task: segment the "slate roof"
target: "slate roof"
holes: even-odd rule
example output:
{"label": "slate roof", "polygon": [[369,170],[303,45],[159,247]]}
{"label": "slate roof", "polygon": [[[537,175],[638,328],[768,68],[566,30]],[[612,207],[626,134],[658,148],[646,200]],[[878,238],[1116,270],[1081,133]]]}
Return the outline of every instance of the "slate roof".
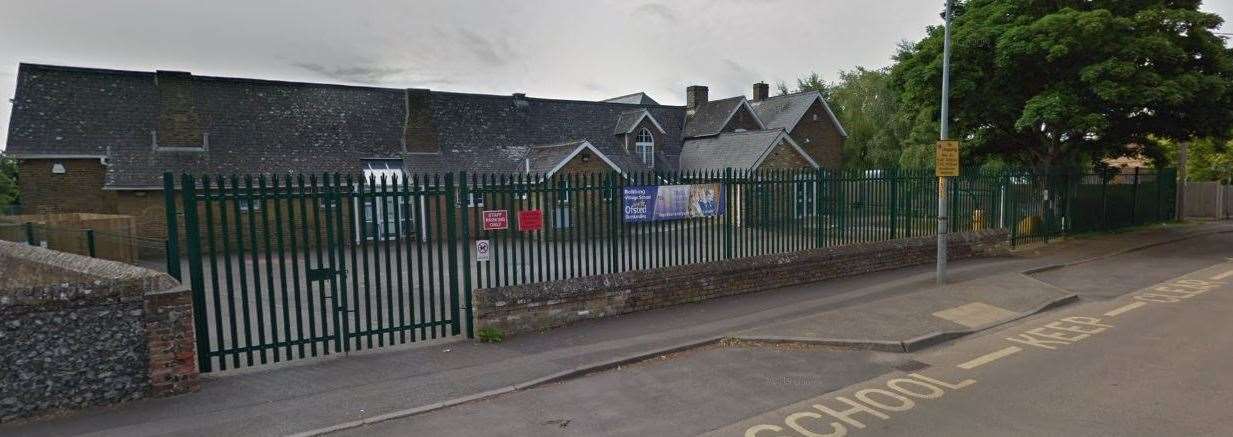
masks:
{"label": "slate roof", "polygon": [[[525,164],[531,174],[547,174],[568,158],[575,150],[588,144],[594,147],[588,140],[581,140],[549,145],[539,145],[528,147]],[[614,160],[613,164],[617,165],[619,171],[628,172],[628,168],[623,167]],[[596,158],[612,160],[610,156],[604,153],[604,157]]]}
{"label": "slate roof", "polygon": [[208,135],[208,151],[179,152],[155,151],[151,132],[157,129],[159,100],[154,73],[24,64],[20,65],[7,148],[12,155],[73,155],[108,156],[109,164],[105,185],[109,188],[160,188],[163,171],[221,174],[244,173],[331,172],[356,173],[365,158],[401,158],[410,172],[523,172],[529,145],[587,140],[621,167],[633,171],[652,169],[626,153],[613,127],[623,111],[646,109],[667,132],[660,150],[667,155],[679,155],[686,108],[675,106],[645,105],[440,92],[430,92],[432,121],[437,131],[441,154],[406,153],[402,141],[407,99],[403,89],[192,76],[193,101]]}
{"label": "slate roof", "polygon": [[699,106],[688,118],[684,134],[686,138],[691,138],[719,134],[731,116],[745,100],[743,96],[738,96],[730,98],[708,102]]}
{"label": "slate roof", "polygon": [[[614,125],[623,111],[639,108],[634,105],[599,102],[523,98],[525,105],[516,105],[513,97],[442,92],[432,92],[432,117],[443,153],[441,159],[444,168],[483,172],[521,172],[521,158],[529,145],[587,140],[620,167],[634,172],[652,169],[626,152],[620,138],[613,133]],[[667,131],[660,148],[667,153],[679,153],[685,116],[683,107],[661,106],[643,106],[660,124]],[[409,166],[414,165],[414,156],[407,161]]]}
{"label": "slate roof", "polygon": [[153,73],[21,64],[19,71],[6,152],[16,155],[106,155],[110,163],[104,184],[110,188],[161,187],[163,171],[226,174],[238,173],[335,172],[359,172],[361,159],[397,157],[401,150],[404,91],[391,89],[193,76],[194,103],[209,135],[208,152],[154,151],[152,133],[157,127],[159,99]]}
{"label": "slate roof", "polygon": [[644,92],[639,92],[635,93],[603,100],[603,102],[616,103],[636,104],[643,105],[657,105],[659,104]]}
{"label": "slate roof", "polygon": [[821,100],[825,109],[842,136],[847,137],[846,133],[829,106],[817,91],[807,91],[771,97],[763,101],[749,103],[767,129],[781,128],[791,132],[804,115],[815,100]]}
{"label": "slate roof", "polygon": [[709,170],[724,169],[730,167],[734,169],[753,169],[759,164],[764,156],[768,154],[774,145],[778,144],[781,138],[786,138],[786,132],[782,129],[763,130],[723,133],[713,136],[686,140],[679,158],[679,167],[681,171]]}
{"label": "slate roof", "polygon": [[[619,135],[632,133],[644,117],[649,117],[654,125],[660,127],[659,123],[650,112],[645,109],[639,109],[635,110],[630,110],[621,112],[614,127],[614,134]],[[663,128],[659,130],[663,133]]]}

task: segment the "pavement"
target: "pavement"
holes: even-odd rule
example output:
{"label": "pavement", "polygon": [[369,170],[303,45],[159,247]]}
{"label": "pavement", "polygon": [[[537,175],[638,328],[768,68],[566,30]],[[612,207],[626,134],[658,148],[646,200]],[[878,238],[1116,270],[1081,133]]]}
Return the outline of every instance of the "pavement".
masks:
{"label": "pavement", "polygon": [[[933,332],[972,332],[1013,322],[1070,294],[1057,289],[1069,279],[1045,274],[1083,266],[1103,268],[1102,260],[1159,250],[1233,231],[1228,222],[1185,226],[1158,226],[1115,235],[1082,237],[1018,251],[1014,256],[952,262],[953,288],[934,289],[931,266],[915,267],[586,322],[540,334],[513,337],[497,345],[456,340],[354,354],[348,357],[303,361],[210,375],[200,392],[169,399],[147,400],[44,419],[0,426],[3,435],[284,435],[328,431],[430,435],[469,435],[481,428],[458,428],[458,415],[482,406],[515,398],[510,414],[542,404],[542,414],[525,415],[518,426],[494,424],[501,435],[536,434],[544,429],[628,435],[655,429],[640,416],[625,416],[619,405],[639,405],[667,421],[684,419],[671,413],[672,400],[704,409],[702,415],[726,420],[698,420],[693,428],[676,428],[673,433],[693,434],[718,429],[736,417],[746,417],[894,369],[917,366],[910,354],[852,350],[819,344],[766,344],[769,336],[839,338],[903,342]],[[571,405],[580,411],[602,412],[605,398],[610,402],[608,422],[586,423],[573,419],[583,414],[558,414],[552,406]],[[408,432],[407,422],[440,425],[455,431],[420,434]],[[554,400],[538,396],[579,384],[572,396],[567,390]],[[1074,267],[1048,270],[1026,277],[1019,272],[1069,265]],[[1164,273],[1149,273],[1128,280],[1152,280]],[[590,384],[607,379],[611,385],[598,391]],[[646,358],[675,357],[650,366]],[[717,399],[749,400],[719,405]],[[846,311],[863,317],[837,317]],[[774,372],[780,369],[800,369],[796,373]],[[492,413],[493,420],[511,416]]]}
{"label": "pavement", "polygon": [[898,352],[907,352],[988,328],[1075,300],[1076,295],[1018,272],[1011,272],[927,287],[918,292],[891,297],[849,308],[826,311],[783,322],[774,323],[734,334],[733,338],[750,341],[773,342],[791,342],[840,346]]}

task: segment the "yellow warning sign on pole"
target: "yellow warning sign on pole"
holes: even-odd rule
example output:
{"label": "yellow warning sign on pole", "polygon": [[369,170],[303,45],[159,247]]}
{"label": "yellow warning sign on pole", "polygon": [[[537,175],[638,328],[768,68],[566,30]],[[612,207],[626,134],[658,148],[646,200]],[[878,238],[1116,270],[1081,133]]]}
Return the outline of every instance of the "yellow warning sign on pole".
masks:
{"label": "yellow warning sign on pole", "polygon": [[942,140],[937,142],[935,173],[937,177],[955,177],[959,176],[959,141],[955,140]]}

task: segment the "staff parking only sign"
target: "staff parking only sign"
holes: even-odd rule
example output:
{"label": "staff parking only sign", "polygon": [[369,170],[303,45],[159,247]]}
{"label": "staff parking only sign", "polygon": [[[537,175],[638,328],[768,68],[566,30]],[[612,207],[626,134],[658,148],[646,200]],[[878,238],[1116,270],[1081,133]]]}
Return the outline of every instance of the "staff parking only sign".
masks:
{"label": "staff parking only sign", "polygon": [[482,227],[484,231],[497,230],[503,230],[508,229],[508,210],[486,210],[482,212]]}

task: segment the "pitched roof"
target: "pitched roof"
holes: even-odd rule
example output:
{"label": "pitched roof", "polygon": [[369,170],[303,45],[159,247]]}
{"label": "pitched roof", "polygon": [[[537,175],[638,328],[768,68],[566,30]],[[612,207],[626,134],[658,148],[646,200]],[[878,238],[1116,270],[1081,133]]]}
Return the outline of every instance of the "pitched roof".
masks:
{"label": "pitched roof", "polygon": [[751,112],[757,120],[757,115],[752,111],[743,95],[730,98],[708,102],[699,106],[688,116],[685,127],[684,136],[690,138],[719,134],[735,113],[742,107],[750,108]]}
{"label": "pitched roof", "polygon": [[638,92],[622,96],[616,97],[603,100],[602,102],[631,104],[648,105],[657,105],[659,104],[644,92]]}
{"label": "pitched roof", "polygon": [[530,146],[526,156],[526,170],[532,174],[542,174],[546,177],[550,177],[576,155],[584,150],[589,150],[601,160],[618,172],[625,173],[626,169],[621,167],[609,157],[597,149],[593,144],[586,140],[581,140],[549,145]]}
{"label": "pitched roof", "polygon": [[[108,156],[109,162],[105,185],[109,188],[160,188],[163,171],[202,173],[357,173],[364,158],[402,158],[409,171],[523,172],[529,145],[586,139],[624,169],[651,169],[627,154],[612,128],[621,112],[632,108],[627,104],[440,92],[429,93],[430,111],[441,153],[407,153],[402,144],[407,102],[405,89],[191,76],[193,101],[208,137],[208,150],[188,152],[155,151],[152,136],[158,125],[159,96],[154,73],[24,64],[20,65],[6,152],[19,156]],[[684,107],[641,105],[667,131],[661,149],[670,154],[679,153],[685,116]]]}
{"label": "pitched roof", "polygon": [[790,132],[792,131],[815,101],[819,101],[842,136],[847,137],[846,132],[829,106],[818,91],[805,91],[796,93],[770,97],[763,101],[754,102],[750,103],[755,112],[768,129],[782,128]]}
{"label": "pitched roof", "polygon": [[662,133],[666,133],[665,129],[658,122],[646,109],[635,109],[621,112],[614,128],[614,134],[619,135],[632,133],[643,119],[649,119],[654,126]]}
{"label": "pitched roof", "polygon": [[[595,102],[523,98],[525,105],[517,105],[512,97],[441,92],[431,92],[432,118],[442,151],[443,168],[485,172],[523,172],[520,155],[528,145],[551,144],[585,139],[623,168],[633,171],[650,170],[650,166],[643,164],[626,152],[620,138],[613,133],[613,127],[621,112],[629,109],[629,105]],[[684,123],[684,107],[646,106],[647,111],[667,131],[661,148],[670,153],[680,151],[680,131]],[[408,158],[408,166],[414,163],[413,156]]]}
{"label": "pitched roof", "polygon": [[743,169],[755,169],[780,141],[785,141],[792,146],[814,166],[818,166],[787,134],[783,129],[767,129],[765,130],[723,133],[713,136],[686,140],[679,158],[679,169],[684,171],[722,169],[726,168]]}

